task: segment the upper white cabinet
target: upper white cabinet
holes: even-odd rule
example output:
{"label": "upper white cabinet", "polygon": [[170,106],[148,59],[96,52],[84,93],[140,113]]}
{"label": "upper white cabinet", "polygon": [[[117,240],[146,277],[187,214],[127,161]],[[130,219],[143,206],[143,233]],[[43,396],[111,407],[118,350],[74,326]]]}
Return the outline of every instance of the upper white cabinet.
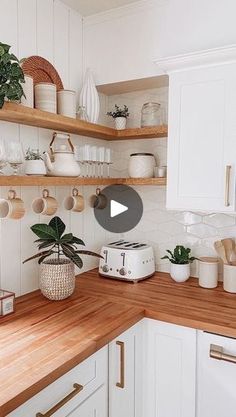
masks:
{"label": "upper white cabinet", "polygon": [[192,69],[182,70],[170,73],[169,88],[169,126],[168,149],[168,170],[167,209],[184,209],[229,212],[235,212],[235,192],[236,116],[236,62],[222,65],[208,65]]}
{"label": "upper white cabinet", "polygon": [[196,331],[192,329],[148,319],[146,322],[146,337],[145,335],[146,350],[144,367],[145,371],[145,388],[144,397],[145,399],[144,416],[153,417],[195,417],[196,357]]}
{"label": "upper white cabinet", "polygon": [[235,416],[236,404],[236,392],[235,388],[236,374],[236,340],[230,338],[202,332],[198,332],[198,354],[197,371],[198,375],[197,396],[197,417],[219,417],[226,416],[231,417]]}
{"label": "upper white cabinet", "polygon": [[143,417],[142,410],[142,406],[143,392],[142,388],[143,380],[143,368],[142,364],[143,354],[143,320],[125,332],[109,344],[109,417]]}

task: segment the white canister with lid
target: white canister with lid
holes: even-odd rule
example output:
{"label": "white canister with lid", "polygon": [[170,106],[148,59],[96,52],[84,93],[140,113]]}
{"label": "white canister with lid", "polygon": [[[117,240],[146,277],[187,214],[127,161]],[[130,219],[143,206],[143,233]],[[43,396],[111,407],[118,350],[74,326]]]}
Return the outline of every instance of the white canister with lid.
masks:
{"label": "white canister with lid", "polygon": [[128,171],[130,177],[133,178],[152,178],[154,173],[154,168],[156,164],[155,158],[153,154],[149,153],[134,153],[130,155],[130,157]]}
{"label": "white canister with lid", "polygon": [[51,83],[39,83],[35,85],[35,108],[41,110],[54,113],[57,113],[57,100],[56,89],[56,85]]}
{"label": "white canister with lid", "polygon": [[73,118],[76,118],[76,95],[75,91],[71,90],[61,90],[57,92],[57,96],[58,114]]}
{"label": "white canister with lid", "polygon": [[219,261],[217,258],[213,257],[203,257],[199,258],[199,285],[204,288],[216,288],[218,284],[218,269]]}

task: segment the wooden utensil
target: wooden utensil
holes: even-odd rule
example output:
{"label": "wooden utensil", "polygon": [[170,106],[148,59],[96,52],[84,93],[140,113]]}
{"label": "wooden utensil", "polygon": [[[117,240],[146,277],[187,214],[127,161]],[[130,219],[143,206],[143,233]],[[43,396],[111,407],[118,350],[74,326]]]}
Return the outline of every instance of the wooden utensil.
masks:
{"label": "wooden utensil", "polygon": [[236,259],[231,259],[233,258],[234,250],[234,241],[230,238],[226,238],[221,240],[222,244],[223,243],[225,250],[227,259],[229,264],[231,264],[232,260],[236,260]]}
{"label": "wooden utensil", "polygon": [[216,241],[215,243],[214,241],[214,246],[216,251],[219,256],[223,261],[224,264],[229,264],[226,254],[226,251],[224,246],[222,242],[223,241]]}

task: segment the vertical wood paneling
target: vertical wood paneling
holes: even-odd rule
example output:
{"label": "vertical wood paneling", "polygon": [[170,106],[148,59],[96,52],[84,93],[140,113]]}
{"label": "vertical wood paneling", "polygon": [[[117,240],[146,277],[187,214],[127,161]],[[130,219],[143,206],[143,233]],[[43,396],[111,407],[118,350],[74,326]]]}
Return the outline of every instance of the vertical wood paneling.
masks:
{"label": "vertical wood paneling", "polygon": [[[0,6],[4,13],[4,18],[1,22],[0,33],[0,40],[8,43],[13,46],[14,52],[21,57],[25,57],[35,54],[39,54],[53,63],[62,77],[65,88],[75,89],[78,95],[82,82],[82,21],[81,17],[58,0],[0,0]],[[43,188],[31,187],[17,188],[17,192],[24,199],[27,212],[25,217],[20,221],[13,221],[5,220],[0,222],[0,249],[1,287],[15,291],[18,295],[34,290],[38,285],[38,268],[37,261],[22,265],[22,260],[34,253],[36,249],[33,243],[35,237],[29,227],[37,221],[48,223],[51,217],[35,215],[31,208],[32,200],[41,194]],[[66,211],[63,206],[63,199],[71,193],[71,187],[50,187],[50,194],[58,199],[60,207],[57,213],[66,223],[67,229],[84,240],[88,249],[97,250],[105,240],[106,233],[95,223],[93,211],[88,204],[89,197],[94,192],[96,187],[84,187],[80,189],[85,198],[85,210],[81,213],[71,213]],[[52,131],[0,122],[0,136],[7,140],[21,140],[25,150],[28,146],[37,147],[42,151],[47,150],[52,135]],[[84,269],[91,269],[98,261],[89,257],[84,257]],[[83,144],[87,139],[73,135],[72,140],[74,144]],[[0,196],[6,197],[8,189],[4,187],[0,190]],[[10,172],[9,167],[5,172]]]}
{"label": "vertical wood paneling", "polygon": [[54,29],[53,16],[54,12],[53,5],[53,0],[37,0],[37,54],[47,59],[51,62],[53,62],[53,45]]}
{"label": "vertical wood paneling", "polygon": [[55,0],[54,5],[54,64],[62,79],[65,89],[67,89],[69,85],[69,9],[61,1]]}

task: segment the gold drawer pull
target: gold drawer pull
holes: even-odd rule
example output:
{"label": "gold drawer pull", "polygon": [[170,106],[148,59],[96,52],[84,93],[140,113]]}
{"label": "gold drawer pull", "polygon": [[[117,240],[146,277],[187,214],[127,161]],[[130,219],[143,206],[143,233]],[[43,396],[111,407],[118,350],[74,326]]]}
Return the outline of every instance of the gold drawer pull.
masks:
{"label": "gold drawer pull", "polygon": [[225,186],[225,205],[226,207],[230,206],[229,197],[230,183],[230,179],[231,165],[227,165],[226,168]]}
{"label": "gold drawer pull", "polygon": [[236,363],[236,356],[231,355],[229,354],[225,354],[223,350],[223,348],[224,347],[212,344],[210,346],[210,357],[214,359],[226,361],[227,362]]}
{"label": "gold drawer pull", "polygon": [[124,342],[118,341],[116,343],[120,348],[120,382],[117,382],[116,385],[119,388],[123,389],[125,386],[125,347]]}
{"label": "gold drawer pull", "polygon": [[40,413],[40,412],[36,414],[36,417],[49,417],[51,416],[62,407],[69,401],[78,394],[82,391],[83,387],[82,385],[75,383],[73,385],[74,390],[64,398],[60,401],[48,411],[44,414]]}

